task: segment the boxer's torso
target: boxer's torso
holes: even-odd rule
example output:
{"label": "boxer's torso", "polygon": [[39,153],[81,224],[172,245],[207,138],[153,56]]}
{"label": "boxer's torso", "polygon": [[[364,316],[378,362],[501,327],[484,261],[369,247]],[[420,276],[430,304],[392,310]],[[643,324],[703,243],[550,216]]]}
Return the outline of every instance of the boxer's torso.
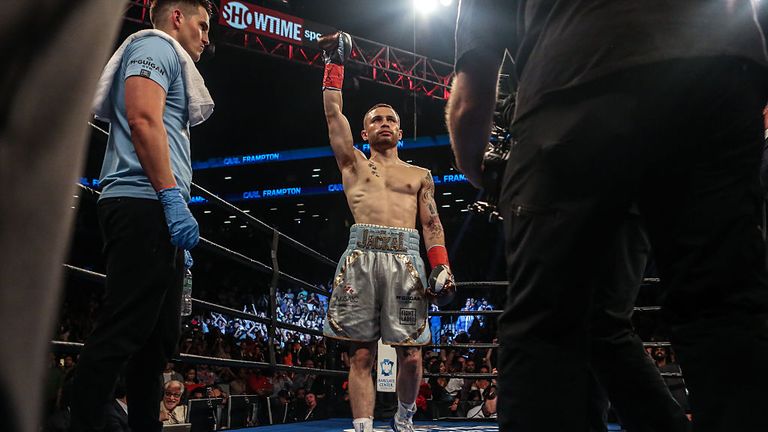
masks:
{"label": "boxer's torso", "polygon": [[348,203],[357,224],[371,224],[395,227],[414,228],[418,210],[417,202],[418,194],[426,178],[429,174],[428,170],[408,164],[398,159],[383,162],[367,158],[360,152],[357,156],[354,164],[342,171],[343,184]]}

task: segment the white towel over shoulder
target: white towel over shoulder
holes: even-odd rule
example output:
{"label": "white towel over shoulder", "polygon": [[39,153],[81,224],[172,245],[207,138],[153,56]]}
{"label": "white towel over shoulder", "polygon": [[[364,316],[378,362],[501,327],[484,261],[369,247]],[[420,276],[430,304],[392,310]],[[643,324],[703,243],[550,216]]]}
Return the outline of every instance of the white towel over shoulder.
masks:
{"label": "white towel over shoulder", "polygon": [[114,53],[106,65],[99,80],[93,104],[93,112],[96,117],[106,121],[110,121],[111,104],[110,93],[114,78],[119,69],[125,49],[132,42],[138,39],[151,36],[158,36],[170,42],[179,56],[187,97],[190,125],[195,126],[205,121],[213,113],[214,103],[206,86],[203,79],[190,56],[176,40],[166,33],[155,29],[148,29],[139,31],[129,36]]}

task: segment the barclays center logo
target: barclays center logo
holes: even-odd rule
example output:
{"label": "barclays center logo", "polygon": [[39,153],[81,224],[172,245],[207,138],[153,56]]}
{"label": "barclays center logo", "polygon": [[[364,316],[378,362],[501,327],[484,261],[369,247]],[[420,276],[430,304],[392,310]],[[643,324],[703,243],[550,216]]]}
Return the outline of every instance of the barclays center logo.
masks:
{"label": "barclays center logo", "polygon": [[392,374],[394,363],[392,360],[388,359],[384,359],[381,363],[382,376],[386,377],[388,376],[392,376]]}

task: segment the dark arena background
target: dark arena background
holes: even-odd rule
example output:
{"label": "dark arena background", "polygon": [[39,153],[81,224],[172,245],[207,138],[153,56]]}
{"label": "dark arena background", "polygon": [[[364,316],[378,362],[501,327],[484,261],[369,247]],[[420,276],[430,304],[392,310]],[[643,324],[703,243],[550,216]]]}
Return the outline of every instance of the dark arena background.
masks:
{"label": "dark arena background", "polygon": [[[191,209],[200,226],[201,242],[193,251],[193,314],[182,318],[182,335],[174,362],[168,365],[164,378],[180,377],[185,387],[179,403],[186,406],[184,421],[192,431],[224,430],[319,431],[352,430],[347,378],[349,346],[322,338],[322,324],[337,260],[345,249],[353,219],[341,187],[341,176],[329,145],[322,98],[323,60],[316,42],[318,35],[338,30],[351,34],[354,46],[343,84],[344,112],[349,119],[358,148],[367,151],[359,133],[362,117],[374,103],[389,103],[399,113],[404,136],[399,148],[400,159],[431,170],[436,186],[435,198],[446,235],[447,248],[459,289],[454,302],[431,313],[432,344],[423,349],[425,378],[417,401],[416,429],[427,431],[496,431],[495,413],[472,414],[494,394],[497,355],[496,320],[504,303],[506,280],[502,223],[469,208],[483,196],[454,168],[443,114],[453,75],[456,1],[282,0],[220,1],[211,20],[210,45],[197,65],[217,105],[210,120],[191,130],[193,181]],[[67,431],[71,381],[79,351],[96,318],[103,297],[104,264],[96,211],[99,177],[109,126],[93,119],[86,167],[72,203],[76,226],[68,260],[66,286],[50,356],[44,431]],[[652,265],[647,270],[634,315],[635,326],[679,403],[686,407],[686,388],[664,329],[654,315],[661,301]],[[116,47],[131,33],[149,27],[148,0],[137,0],[128,4]],[[376,400],[376,430],[386,430],[397,403],[394,393],[378,392]],[[319,405],[309,416],[304,396],[314,392]],[[609,430],[621,430],[618,421],[611,412]]]}

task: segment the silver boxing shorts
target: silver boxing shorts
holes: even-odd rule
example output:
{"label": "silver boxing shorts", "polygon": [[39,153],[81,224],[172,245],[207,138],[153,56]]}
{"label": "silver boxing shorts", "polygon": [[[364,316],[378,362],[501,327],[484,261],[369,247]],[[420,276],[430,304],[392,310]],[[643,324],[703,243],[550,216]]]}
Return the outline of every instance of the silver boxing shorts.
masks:
{"label": "silver boxing shorts", "polygon": [[351,227],[349,244],[338,265],[328,309],[324,322],[324,335],[332,338],[357,342],[372,342],[381,338],[384,343],[390,345],[424,345],[430,342],[430,331],[427,323],[429,302],[425,297],[426,280],[423,262],[419,253],[420,238],[418,230],[365,224],[356,224]]}

